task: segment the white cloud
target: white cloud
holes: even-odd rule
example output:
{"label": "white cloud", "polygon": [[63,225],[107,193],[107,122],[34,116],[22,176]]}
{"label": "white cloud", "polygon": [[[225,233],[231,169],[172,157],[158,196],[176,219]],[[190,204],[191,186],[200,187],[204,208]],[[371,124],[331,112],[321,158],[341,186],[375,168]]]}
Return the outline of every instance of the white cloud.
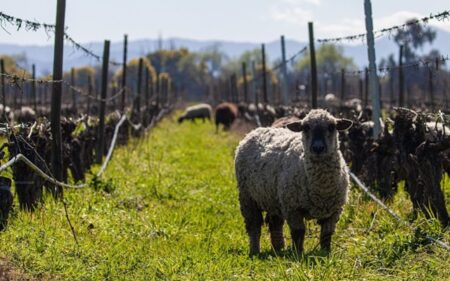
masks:
{"label": "white cloud", "polygon": [[296,8],[274,8],[272,11],[271,15],[274,20],[279,21],[291,23],[291,24],[302,25],[312,20],[313,16],[311,11],[298,7],[294,7]]}
{"label": "white cloud", "polygon": [[286,22],[292,24],[299,25],[303,25],[312,20],[313,18],[313,14],[311,10],[304,7],[306,3],[307,4],[320,5],[320,0],[276,0],[280,2],[271,8],[271,18],[276,21],[281,22]]}
{"label": "white cloud", "polygon": [[282,2],[289,4],[295,5],[308,4],[312,4],[317,6],[321,4],[321,0],[279,0]]}

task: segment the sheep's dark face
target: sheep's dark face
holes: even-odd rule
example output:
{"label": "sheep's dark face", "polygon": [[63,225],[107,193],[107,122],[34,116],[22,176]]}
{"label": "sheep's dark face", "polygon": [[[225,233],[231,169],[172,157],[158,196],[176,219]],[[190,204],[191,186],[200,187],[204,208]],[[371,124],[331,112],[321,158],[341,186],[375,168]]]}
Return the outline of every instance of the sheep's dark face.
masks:
{"label": "sheep's dark face", "polygon": [[306,153],[316,158],[323,157],[336,152],[338,148],[338,131],[346,130],[351,127],[352,123],[350,120],[344,119],[337,119],[327,112],[327,111],[319,109],[320,110],[313,110],[301,121],[288,124],[287,127],[294,132],[301,132],[303,144]]}

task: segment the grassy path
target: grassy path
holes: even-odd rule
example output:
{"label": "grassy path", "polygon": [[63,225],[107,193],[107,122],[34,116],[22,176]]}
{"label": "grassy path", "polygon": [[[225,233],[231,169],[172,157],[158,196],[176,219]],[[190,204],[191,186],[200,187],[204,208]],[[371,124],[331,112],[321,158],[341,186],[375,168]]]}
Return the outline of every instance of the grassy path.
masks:
{"label": "grassy path", "polygon": [[[263,253],[259,258],[249,259],[247,255],[247,239],[239,209],[233,169],[233,153],[240,136],[225,133],[215,134],[212,123],[196,125],[187,123],[180,126],[172,119],[166,119],[146,137],[117,150],[104,178],[94,182],[89,189],[66,192],[70,215],[77,233],[79,245],[75,244],[64,216],[62,205],[48,198],[42,208],[33,214],[18,212],[14,214],[7,231],[0,234],[0,257],[27,274],[38,279],[95,280],[150,280],[154,279],[177,280],[278,280],[282,279],[299,280],[450,280],[450,253],[433,245],[425,245],[421,236],[398,224],[374,204],[364,199],[359,190],[353,189],[333,241],[333,254],[329,257],[317,256],[318,228],[314,222],[309,222],[305,248],[306,256],[298,260],[287,251],[276,257],[270,250],[267,230],[263,231],[262,245]],[[391,206],[405,218],[409,216],[411,206],[405,194],[400,192]],[[439,223],[420,219],[414,223],[439,238]],[[450,242],[450,235],[448,230],[441,238]]]}

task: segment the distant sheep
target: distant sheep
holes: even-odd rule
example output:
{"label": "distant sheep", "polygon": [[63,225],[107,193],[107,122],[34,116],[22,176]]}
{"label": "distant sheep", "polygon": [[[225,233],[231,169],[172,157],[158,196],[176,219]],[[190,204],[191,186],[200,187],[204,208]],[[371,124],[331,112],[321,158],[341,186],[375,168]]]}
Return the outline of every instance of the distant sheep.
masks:
{"label": "distant sheep", "polygon": [[275,120],[272,124],[271,127],[276,128],[284,128],[289,124],[295,122],[301,121],[301,119],[295,116],[286,116],[288,117],[283,117]]}
{"label": "distant sheep", "polygon": [[225,130],[229,130],[231,126],[234,121],[238,116],[238,108],[235,104],[226,102],[218,105],[215,110],[215,114],[216,132],[218,132],[219,126],[221,124],[223,125],[224,129]]}
{"label": "distant sheep", "polygon": [[349,179],[345,162],[339,149],[338,131],[346,130],[352,125],[351,121],[344,119],[337,119],[323,109],[313,110],[301,121],[297,121],[287,125],[288,129],[280,128],[259,128],[249,133],[240,143],[237,149],[235,159],[235,165],[239,194],[240,206],[250,241],[250,255],[258,254],[260,250],[260,243],[261,227],[263,223],[263,211],[267,212],[266,219],[268,223],[273,248],[278,251],[284,247],[283,228],[284,220],[286,220],[290,228],[294,247],[300,254],[303,250],[303,242],[306,229],[304,219],[317,219],[321,226],[320,243],[322,249],[329,251],[331,244],[331,238],[347,198]]}
{"label": "distant sheep", "polygon": [[208,104],[200,104],[192,106],[191,106],[185,109],[185,111],[182,116],[178,117],[178,122],[181,123],[185,120],[190,120],[194,122],[195,122],[196,119],[202,119],[204,123],[206,119],[211,120],[212,114],[212,107]]}
{"label": "distant sheep", "polygon": [[[0,104],[0,120],[3,120],[3,122],[10,121],[14,119],[14,114],[10,107],[6,106],[5,106],[2,104]],[[5,119],[6,117],[6,121]]]}
{"label": "distant sheep", "polygon": [[30,107],[26,106],[22,106],[21,109],[15,111],[15,116],[17,120],[18,123],[31,123],[35,121],[36,119],[36,112]]}
{"label": "distant sheep", "polygon": [[326,95],[324,99],[325,104],[325,108],[326,107],[330,109],[337,109],[335,108],[339,107],[340,101],[334,94],[330,93]]}
{"label": "distant sheep", "polygon": [[450,128],[447,126],[443,125],[443,123],[437,122],[427,122],[425,123],[426,129],[426,139],[429,141],[435,141],[445,136],[450,136]]}

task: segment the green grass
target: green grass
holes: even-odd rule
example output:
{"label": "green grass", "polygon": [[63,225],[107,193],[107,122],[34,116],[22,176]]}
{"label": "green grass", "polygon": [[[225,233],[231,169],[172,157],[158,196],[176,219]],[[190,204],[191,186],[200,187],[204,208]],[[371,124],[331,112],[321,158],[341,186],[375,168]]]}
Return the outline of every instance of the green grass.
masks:
{"label": "green grass", "polygon": [[[31,276],[44,279],[87,280],[248,280],[450,280],[450,252],[424,242],[423,236],[398,223],[354,187],[350,193],[350,198],[333,239],[333,251],[329,257],[322,257],[317,249],[319,229],[314,222],[308,222],[305,257],[297,258],[288,250],[276,255],[270,249],[267,228],[263,230],[261,255],[252,259],[248,257],[247,237],[239,210],[233,167],[233,155],[240,136],[225,133],[215,134],[213,124],[176,124],[173,118],[167,118],[146,137],[117,150],[104,177],[93,182],[91,188],[80,190],[67,190],[65,194],[71,218],[80,244],[75,243],[65,217],[62,204],[47,198],[41,208],[34,213],[15,212],[6,232],[0,234],[0,257]],[[449,231],[442,233],[438,222],[420,217],[413,224],[430,234],[445,241],[450,241]],[[401,191],[390,206],[405,219],[411,219],[411,205],[407,196]]]}

